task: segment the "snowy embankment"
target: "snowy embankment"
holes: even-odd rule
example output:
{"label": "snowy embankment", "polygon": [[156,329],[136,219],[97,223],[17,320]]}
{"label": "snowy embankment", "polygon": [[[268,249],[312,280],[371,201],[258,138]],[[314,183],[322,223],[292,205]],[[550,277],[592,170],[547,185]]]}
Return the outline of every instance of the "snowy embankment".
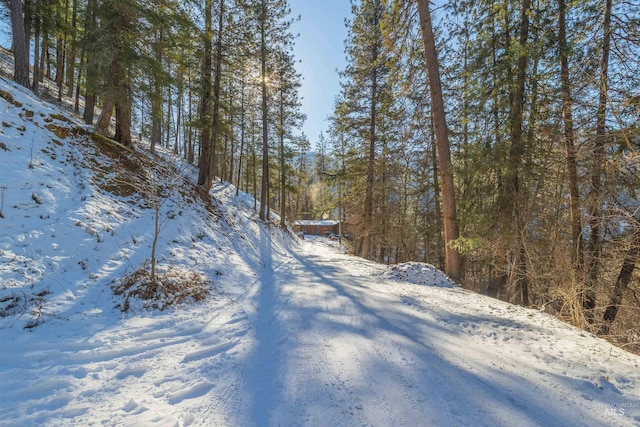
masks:
{"label": "snowy embankment", "polygon": [[[541,312],[521,308],[457,288],[432,267],[416,263],[387,267],[341,253],[332,241],[308,239],[296,247],[278,229],[257,223],[251,200],[225,184],[214,187],[210,206],[189,195],[189,186],[177,184],[161,205],[160,266],[197,272],[213,280],[212,294],[206,301],[164,310],[120,312],[110,287],[123,275],[139,267],[150,255],[154,215],[145,198],[121,186],[113,159],[96,148],[73,119],[0,78],[0,89],[13,96],[0,98],[0,187],[3,201],[0,222],[0,299],[5,316],[0,319],[0,426],[182,426],[460,426],[579,426],[640,424],[640,358]],[[60,129],[79,129],[67,134]],[[188,177],[189,167],[180,168]]]}
{"label": "snowy embankment", "polygon": [[[148,262],[154,237],[155,204],[159,205],[158,266],[160,273],[170,272],[173,276],[199,274],[212,280],[214,295],[220,278],[241,283],[253,280],[262,252],[260,236],[274,237],[273,249],[282,251],[288,241],[281,230],[258,224],[252,201],[246,194],[235,197],[235,189],[228,185],[216,183],[209,197],[200,197],[193,183],[194,168],[164,154],[155,158],[144,152],[142,144],[138,144],[138,153],[132,153],[95,134],[70,113],[38,99],[30,92],[0,78],[0,279],[0,315],[13,319],[14,326],[33,326],[53,318],[65,319],[74,314],[90,315],[112,310],[115,304],[123,305],[124,296],[114,300],[110,287]],[[136,309],[141,305],[132,300],[127,302]],[[159,307],[163,301],[152,301]]]}

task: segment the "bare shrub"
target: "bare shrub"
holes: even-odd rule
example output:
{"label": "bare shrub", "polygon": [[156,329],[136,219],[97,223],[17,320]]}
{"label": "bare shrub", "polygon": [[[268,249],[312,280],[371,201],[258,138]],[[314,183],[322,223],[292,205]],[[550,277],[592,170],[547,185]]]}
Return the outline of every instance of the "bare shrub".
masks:
{"label": "bare shrub", "polygon": [[113,286],[113,291],[116,296],[122,296],[123,300],[116,306],[125,313],[135,309],[145,310],[154,309],[164,310],[170,307],[185,303],[201,301],[208,297],[211,293],[213,282],[197,272],[176,268],[170,268],[164,272],[157,272],[152,278],[149,262],[145,262],[140,268],[121,279],[119,284]]}
{"label": "bare shrub", "polygon": [[30,329],[44,323],[45,310],[44,312],[45,297],[51,293],[51,289],[42,289],[37,292],[29,293],[12,291],[4,295],[0,295],[0,317],[18,316],[18,319],[25,315],[30,316],[23,328]]}

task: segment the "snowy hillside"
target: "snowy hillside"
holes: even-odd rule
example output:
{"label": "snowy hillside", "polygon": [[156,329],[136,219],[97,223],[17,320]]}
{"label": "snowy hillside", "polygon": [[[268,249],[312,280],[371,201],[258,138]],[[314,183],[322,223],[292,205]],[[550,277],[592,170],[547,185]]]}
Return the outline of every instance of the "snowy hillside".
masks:
{"label": "snowy hillside", "polygon": [[[188,165],[155,163],[150,156],[117,155],[113,146],[99,138],[70,115],[0,78],[0,343],[0,426],[187,426],[579,426],[640,424],[640,358],[541,312],[521,308],[460,289],[431,266],[415,263],[387,267],[342,253],[333,241],[308,239],[297,245],[279,228],[258,223],[251,199],[225,184],[215,185],[209,199],[195,196],[188,181],[194,172]],[[122,313],[123,295],[114,295],[112,288],[149,259],[154,232],[153,188],[158,190],[160,228],[158,256],[161,273],[184,278],[195,273],[206,280],[206,299],[166,308],[160,298],[144,310],[144,303],[131,298],[128,312]],[[169,185],[148,187],[161,178]]]}
{"label": "snowy hillside", "polygon": [[216,185],[210,198],[199,197],[188,179],[194,172],[192,167],[174,162],[169,167],[163,158],[155,162],[149,155],[132,153],[93,133],[70,114],[38,100],[31,93],[3,80],[0,89],[0,153],[3,159],[0,174],[0,215],[3,221],[0,236],[0,271],[3,293],[0,303],[0,312],[19,324],[35,325],[51,317],[66,319],[79,312],[84,315],[113,309],[114,302],[109,289],[122,277],[133,272],[149,260],[154,233],[155,203],[159,205],[158,261],[160,270],[175,275],[201,274],[216,281],[221,277],[241,282],[253,279],[253,271],[260,262],[261,247],[256,246],[258,235],[271,233],[258,225],[252,209],[253,201],[245,196],[235,198],[235,189],[225,185]]}

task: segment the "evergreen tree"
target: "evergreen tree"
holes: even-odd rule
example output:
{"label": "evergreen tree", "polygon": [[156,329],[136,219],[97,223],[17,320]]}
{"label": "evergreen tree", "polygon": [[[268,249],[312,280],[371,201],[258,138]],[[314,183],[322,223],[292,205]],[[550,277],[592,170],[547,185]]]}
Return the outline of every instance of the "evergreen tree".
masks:
{"label": "evergreen tree", "polygon": [[433,113],[433,118],[437,144],[443,199],[443,207],[445,247],[445,271],[454,281],[459,281],[461,277],[461,261],[459,252],[453,245],[459,236],[456,214],[456,203],[447,126],[442,91],[435,39],[432,27],[429,5],[426,0],[418,0],[418,8],[425,49],[425,53],[428,70],[429,83]]}
{"label": "evergreen tree", "polygon": [[29,87],[29,35],[25,29],[25,16],[24,11],[25,7],[22,0],[9,0],[10,15],[12,32],[12,44],[14,56],[14,73],[13,77],[15,82],[25,87]]}
{"label": "evergreen tree", "polygon": [[204,52],[202,58],[201,86],[202,90],[200,101],[200,122],[201,126],[200,133],[199,158],[198,163],[199,171],[198,184],[208,193],[213,179],[212,163],[213,152],[212,131],[212,108],[213,86],[212,82],[213,76],[212,64],[213,40],[213,29],[212,0],[205,0],[204,5],[205,28],[202,34],[203,38],[202,44]]}
{"label": "evergreen tree", "polygon": [[131,132],[132,120],[132,82],[134,71],[134,62],[138,53],[135,49],[135,43],[140,37],[135,23],[140,20],[140,5],[134,0],[106,0],[102,3],[100,11],[103,24],[103,31],[107,31],[111,47],[111,53],[107,82],[108,87],[113,96],[113,103],[115,110],[115,140],[119,142],[126,147],[132,146],[132,136]]}
{"label": "evergreen tree", "polygon": [[[223,67],[225,50],[223,39],[228,16],[226,8],[226,0],[219,0],[217,4],[217,12],[215,52],[211,58],[212,53],[210,51],[213,47],[210,39],[205,40],[205,63],[204,67],[205,73],[205,93],[203,99],[203,103],[210,112],[203,111],[202,120],[206,122],[203,134],[207,137],[202,142],[202,152],[199,164],[200,173],[199,178],[199,184],[208,192],[211,186],[217,162],[218,150],[223,131],[221,106],[222,96]],[[205,39],[209,33],[213,34],[211,19],[211,3],[207,0],[206,5],[207,20],[205,32]],[[209,90],[211,71],[211,60],[213,60],[213,79],[212,86]]]}
{"label": "evergreen tree", "polygon": [[260,219],[266,222],[269,218],[270,200],[270,145],[269,141],[270,133],[269,119],[273,105],[272,97],[275,89],[274,85],[277,59],[279,52],[286,52],[292,44],[293,35],[289,32],[292,21],[289,17],[290,9],[286,0],[246,0],[242,3],[248,16],[251,20],[247,32],[256,36],[256,61],[259,67],[259,94],[261,102],[260,108],[261,112],[262,145],[260,210],[259,215]]}
{"label": "evergreen tree", "polygon": [[[293,157],[293,151],[290,146],[295,139],[293,131],[300,126],[305,118],[300,112],[300,103],[298,95],[298,91],[301,85],[301,77],[296,70],[293,56],[288,50],[286,44],[276,57],[276,88],[275,101],[277,105],[278,117],[277,133],[278,137],[279,177],[280,194],[279,198],[280,204],[279,208],[281,217],[280,223],[282,227],[286,226],[285,220],[286,218],[289,183],[289,177],[291,169],[290,162]],[[290,142],[288,147],[286,141]]]}
{"label": "evergreen tree", "polygon": [[384,102],[384,98],[389,96],[390,64],[390,54],[385,50],[382,35],[382,20],[385,7],[381,0],[364,0],[357,3],[352,1],[353,21],[348,25],[349,37],[346,43],[347,67],[341,74],[343,87],[342,92],[344,99],[343,109],[339,111],[341,116],[340,120],[348,121],[357,139],[365,146],[364,184],[362,190],[364,194],[362,219],[357,228],[360,230],[357,248],[359,255],[367,257],[373,254],[372,244],[373,240],[372,230],[374,207],[374,190],[377,150],[380,150],[379,123]]}

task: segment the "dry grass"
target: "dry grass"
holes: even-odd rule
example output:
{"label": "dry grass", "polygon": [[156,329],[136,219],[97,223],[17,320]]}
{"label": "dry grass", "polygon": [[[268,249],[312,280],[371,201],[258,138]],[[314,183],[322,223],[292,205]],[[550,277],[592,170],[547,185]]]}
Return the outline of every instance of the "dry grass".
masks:
{"label": "dry grass", "polygon": [[4,99],[9,103],[19,108],[22,107],[22,104],[14,100],[12,94],[6,91],[2,90],[0,90],[0,98]]}
{"label": "dry grass", "polygon": [[0,317],[18,316],[20,318],[25,315],[30,316],[24,326],[25,329],[30,329],[40,325],[44,322],[44,314],[45,297],[52,292],[48,289],[41,289],[40,291],[29,294],[22,292],[11,292],[10,294],[0,297]]}
{"label": "dry grass", "polygon": [[113,291],[116,296],[122,297],[122,302],[116,306],[125,313],[134,310],[145,310],[154,309],[163,310],[180,304],[201,301],[208,297],[212,293],[213,282],[196,272],[183,269],[171,268],[164,272],[157,273],[155,279],[151,277],[149,262],[143,266],[121,279],[119,284],[113,286]]}

